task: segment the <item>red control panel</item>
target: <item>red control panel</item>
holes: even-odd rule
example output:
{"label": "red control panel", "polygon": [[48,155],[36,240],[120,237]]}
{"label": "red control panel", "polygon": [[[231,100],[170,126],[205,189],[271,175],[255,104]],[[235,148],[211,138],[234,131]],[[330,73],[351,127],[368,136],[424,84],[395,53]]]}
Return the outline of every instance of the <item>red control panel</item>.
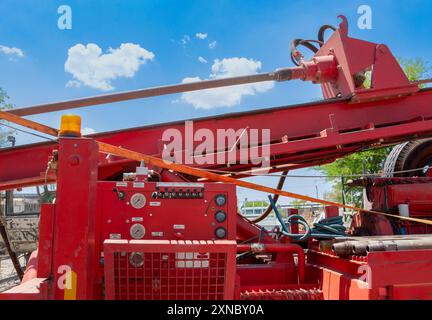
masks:
{"label": "red control panel", "polygon": [[236,189],[234,185],[213,183],[136,182],[98,182],[98,208],[98,222],[101,226],[100,244],[106,239],[167,240],[236,240]]}

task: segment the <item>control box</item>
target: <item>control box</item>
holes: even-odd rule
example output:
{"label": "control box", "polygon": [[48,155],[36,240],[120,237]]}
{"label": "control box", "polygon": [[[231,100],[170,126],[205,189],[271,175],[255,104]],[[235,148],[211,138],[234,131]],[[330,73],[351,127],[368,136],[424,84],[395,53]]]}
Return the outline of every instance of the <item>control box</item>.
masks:
{"label": "control box", "polygon": [[236,240],[236,213],[237,209],[236,190],[235,185],[214,183],[185,183],[163,182],[98,182],[97,203],[98,217],[97,222],[100,226],[101,233],[99,237],[100,244],[109,239],[143,240]]}

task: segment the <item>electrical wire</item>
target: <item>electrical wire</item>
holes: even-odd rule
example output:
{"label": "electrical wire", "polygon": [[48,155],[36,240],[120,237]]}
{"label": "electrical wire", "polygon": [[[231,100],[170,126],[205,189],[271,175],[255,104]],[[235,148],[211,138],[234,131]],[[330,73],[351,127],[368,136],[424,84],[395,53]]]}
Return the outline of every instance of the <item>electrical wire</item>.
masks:
{"label": "electrical wire", "polygon": [[17,131],[31,135],[48,140],[52,141],[57,142],[57,140],[44,136],[28,131],[12,126],[7,124],[3,123],[0,122],[0,125]]}
{"label": "electrical wire", "polygon": [[[257,223],[265,219],[272,211],[272,206],[269,204],[265,212],[258,217],[254,219],[249,220],[254,223]],[[285,181],[288,174],[288,171],[284,171],[282,175],[280,177],[278,184],[276,188],[279,190],[282,190]],[[278,202],[279,196],[280,195],[276,194],[274,195],[273,196],[273,202],[276,203]]]}
{"label": "electrical wire", "polygon": [[[206,171],[223,174],[238,175],[243,175],[254,176],[261,177],[259,176],[268,177],[275,177],[298,178],[321,178],[325,179],[340,178],[365,177],[382,177],[385,175],[382,173],[361,174],[341,175],[290,175],[282,173],[283,174],[266,174],[242,173],[231,171],[218,170],[210,169],[206,169]],[[395,174],[399,174],[421,171],[428,171],[430,167],[427,166],[419,168],[399,171],[392,172]]]}

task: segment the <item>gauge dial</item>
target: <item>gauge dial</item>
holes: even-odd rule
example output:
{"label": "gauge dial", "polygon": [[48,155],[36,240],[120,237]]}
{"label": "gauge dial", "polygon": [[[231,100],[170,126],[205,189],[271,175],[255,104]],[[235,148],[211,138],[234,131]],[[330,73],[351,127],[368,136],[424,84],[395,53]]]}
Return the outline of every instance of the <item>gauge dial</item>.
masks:
{"label": "gauge dial", "polygon": [[133,208],[138,209],[140,209],[144,207],[146,203],[146,198],[143,194],[139,193],[136,193],[131,197],[130,202]]}
{"label": "gauge dial", "polygon": [[145,233],[145,228],[143,225],[139,224],[135,224],[131,226],[130,231],[130,236],[134,239],[141,239],[144,237]]}
{"label": "gauge dial", "polygon": [[216,196],[215,201],[218,206],[224,206],[226,202],[226,198],[225,195],[220,194]]}

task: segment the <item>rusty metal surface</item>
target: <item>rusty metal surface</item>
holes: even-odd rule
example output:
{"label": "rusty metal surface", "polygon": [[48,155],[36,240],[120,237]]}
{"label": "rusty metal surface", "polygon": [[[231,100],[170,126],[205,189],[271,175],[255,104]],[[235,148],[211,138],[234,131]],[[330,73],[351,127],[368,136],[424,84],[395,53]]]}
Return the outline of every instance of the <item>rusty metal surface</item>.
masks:
{"label": "rusty metal surface", "polygon": [[323,300],[323,291],[316,289],[301,289],[283,290],[279,290],[273,289],[271,290],[261,289],[259,290],[254,290],[242,292],[240,295],[240,300]]}
{"label": "rusty metal surface", "polygon": [[2,238],[9,256],[12,261],[14,267],[17,274],[20,279],[22,279],[24,273],[21,267],[20,263],[16,254],[12,249],[8,238],[6,229],[3,220],[2,222],[0,218],[0,234]]}
{"label": "rusty metal surface", "polygon": [[26,216],[21,216],[5,217],[5,226],[8,236],[11,248],[15,253],[22,253],[31,252],[37,249],[38,242],[39,224],[39,217],[34,215]]}

